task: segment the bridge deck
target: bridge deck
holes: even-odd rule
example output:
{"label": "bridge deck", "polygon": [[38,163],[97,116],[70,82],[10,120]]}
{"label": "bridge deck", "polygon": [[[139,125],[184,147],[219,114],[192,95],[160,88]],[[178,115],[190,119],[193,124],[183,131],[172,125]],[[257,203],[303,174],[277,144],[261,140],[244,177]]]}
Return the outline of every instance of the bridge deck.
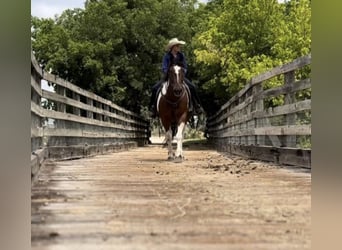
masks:
{"label": "bridge deck", "polygon": [[252,249],[273,249],[311,249],[311,174],[304,171],[287,169],[264,163],[233,157],[227,157],[199,145],[191,145],[185,148],[186,161],[180,164],[166,161],[166,149],[156,145],[126,151],[70,161],[50,162],[45,165],[38,179],[32,186],[32,250],[59,250],[132,249],[136,250],[167,249]]}

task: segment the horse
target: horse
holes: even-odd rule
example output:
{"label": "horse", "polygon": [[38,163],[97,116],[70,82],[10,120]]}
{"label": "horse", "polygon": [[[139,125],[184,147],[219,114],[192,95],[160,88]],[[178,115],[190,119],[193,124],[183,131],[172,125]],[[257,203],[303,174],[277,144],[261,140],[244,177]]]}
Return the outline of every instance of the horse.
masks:
{"label": "horse", "polygon": [[[165,138],[168,148],[168,160],[173,160],[176,162],[182,162],[184,157],[183,152],[183,140],[186,123],[189,121],[189,110],[190,98],[188,89],[184,81],[185,73],[184,68],[178,65],[170,65],[167,75],[167,81],[162,84],[157,100],[157,109],[160,119],[165,131]],[[177,148],[174,154],[172,147],[172,142],[174,135],[177,142]]]}

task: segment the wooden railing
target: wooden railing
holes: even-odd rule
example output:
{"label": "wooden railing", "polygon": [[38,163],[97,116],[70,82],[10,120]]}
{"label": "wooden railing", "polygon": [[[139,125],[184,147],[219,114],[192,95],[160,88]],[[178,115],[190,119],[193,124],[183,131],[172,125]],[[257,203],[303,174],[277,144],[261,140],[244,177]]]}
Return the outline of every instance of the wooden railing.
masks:
{"label": "wooden railing", "polygon": [[[46,158],[61,159],[66,159],[82,157],[90,155],[124,148],[135,145],[139,146],[147,143],[150,135],[149,126],[149,122],[140,116],[92,93],[82,89],[75,85],[52,74],[45,72],[38,64],[33,54],[31,54],[31,148],[33,153],[31,163],[34,169],[33,172],[34,175],[41,163]],[[53,91],[49,91],[42,89],[42,79],[55,86]],[[41,105],[44,101],[46,105]]]}
{"label": "wooden railing", "polygon": [[[207,135],[210,141],[215,145],[218,150],[241,155],[251,158],[269,161],[273,161],[277,163],[309,167],[311,166],[311,81],[309,77],[303,79],[302,75],[306,75],[310,72],[311,54],[297,59],[289,64],[277,67],[267,72],[252,78],[248,84],[225,104],[216,114],[208,118],[207,123]],[[273,82],[278,86],[271,88]],[[276,84],[279,80],[282,84]]]}

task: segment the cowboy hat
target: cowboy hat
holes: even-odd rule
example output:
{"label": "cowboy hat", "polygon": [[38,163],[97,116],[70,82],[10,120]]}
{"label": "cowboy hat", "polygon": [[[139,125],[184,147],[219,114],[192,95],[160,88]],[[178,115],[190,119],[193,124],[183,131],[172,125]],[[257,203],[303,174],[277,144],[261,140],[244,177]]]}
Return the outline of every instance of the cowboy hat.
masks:
{"label": "cowboy hat", "polygon": [[179,45],[182,45],[187,44],[183,41],[177,39],[179,38],[172,38],[169,42],[166,47],[166,51],[169,51],[173,46],[181,44]]}

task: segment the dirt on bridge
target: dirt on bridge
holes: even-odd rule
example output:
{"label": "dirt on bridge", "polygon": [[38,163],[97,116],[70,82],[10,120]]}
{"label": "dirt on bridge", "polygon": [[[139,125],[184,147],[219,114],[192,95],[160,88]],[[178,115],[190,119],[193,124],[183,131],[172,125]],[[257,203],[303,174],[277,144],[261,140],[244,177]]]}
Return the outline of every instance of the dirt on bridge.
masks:
{"label": "dirt on bridge", "polygon": [[216,249],[272,250],[311,249],[311,173],[302,169],[293,169],[251,160],[246,160],[236,156],[222,155],[202,144],[190,144],[184,146],[186,160],[182,163],[166,162],[167,150],[160,145],[151,145],[126,151],[69,161],[47,162],[32,187],[32,250],[118,250],[122,249],[145,250],[184,249],[188,250],[203,249],[207,250]]}

